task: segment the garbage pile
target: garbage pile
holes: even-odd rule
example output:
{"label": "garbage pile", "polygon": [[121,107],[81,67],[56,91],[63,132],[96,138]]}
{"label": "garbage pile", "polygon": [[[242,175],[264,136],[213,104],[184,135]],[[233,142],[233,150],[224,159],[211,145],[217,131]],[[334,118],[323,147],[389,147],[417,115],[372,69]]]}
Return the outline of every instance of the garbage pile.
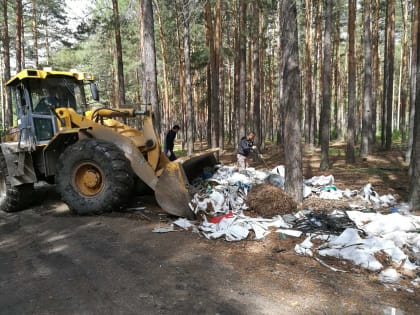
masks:
{"label": "garbage pile", "polygon": [[[302,188],[305,197],[317,198],[321,200],[334,200],[347,201],[346,210],[323,211],[308,209],[297,211],[296,205],[284,191],[284,166],[278,166],[270,171],[250,168],[239,172],[236,167],[220,166],[211,178],[197,180],[194,184],[197,192],[189,204],[190,208],[197,216],[200,222],[193,224],[178,220],[174,224],[186,229],[193,227],[194,231],[209,239],[223,238],[228,241],[238,241],[246,239],[261,240],[274,230],[278,234],[296,237],[306,236],[304,241],[296,245],[295,250],[297,254],[310,256],[327,266],[319,257],[331,256],[344,259],[369,270],[381,272],[380,277],[384,282],[397,281],[401,276],[401,270],[412,275],[414,285],[420,286],[420,217],[411,215],[403,204],[398,204],[395,198],[391,195],[380,196],[369,183],[359,190],[339,189],[335,185],[333,176],[316,176],[305,180]],[[371,211],[385,210],[386,214]]]}

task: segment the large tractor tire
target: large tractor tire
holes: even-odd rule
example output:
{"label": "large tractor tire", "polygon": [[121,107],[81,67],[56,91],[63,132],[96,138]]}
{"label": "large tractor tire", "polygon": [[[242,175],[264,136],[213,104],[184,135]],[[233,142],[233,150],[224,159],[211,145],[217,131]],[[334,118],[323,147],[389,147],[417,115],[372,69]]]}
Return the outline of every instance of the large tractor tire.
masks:
{"label": "large tractor tire", "polygon": [[25,184],[17,186],[12,186],[9,180],[8,175],[8,171],[6,161],[4,155],[0,152],[0,210],[7,212],[15,212],[23,209],[29,205],[31,197],[33,190],[33,184]]}
{"label": "large tractor tire", "polygon": [[57,190],[61,195],[62,199],[69,207],[74,212],[78,214],[96,214],[120,209],[128,202],[133,188],[134,178],[130,163],[119,148],[113,144],[102,140],[94,139],[85,139],[75,143],[64,150],[57,164],[56,177]]}

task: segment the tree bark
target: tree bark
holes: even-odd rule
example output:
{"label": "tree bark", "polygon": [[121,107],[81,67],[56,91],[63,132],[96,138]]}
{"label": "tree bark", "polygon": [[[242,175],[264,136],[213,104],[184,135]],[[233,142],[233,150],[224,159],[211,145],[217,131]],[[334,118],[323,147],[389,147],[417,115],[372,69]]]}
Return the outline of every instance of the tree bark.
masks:
{"label": "tree bark", "polygon": [[120,29],[120,24],[118,4],[118,0],[112,0],[113,10],[114,29],[115,41],[115,55],[117,67],[116,68],[116,75],[115,80],[116,78],[117,91],[116,104],[115,104],[117,108],[125,104],[125,90],[124,77],[123,62],[122,47]]}
{"label": "tree bark", "polygon": [[[410,166],[411,171],[409,189],[409,200],[412,210],[420,210],[420,83],[420,72],[416,72],[416,89],[415,112],[414,124],[413,137],[413,144],[411,161]],[[417,69],[420,69],[420,44],[419,46],[420,38],[420,23],[417,23],[417,58],[416,62],[417,66]],[[417,9],[417,20],[420,20],[420,11]]]}
{"label": "tree bark", "polygon": [[183,39],[185,70],[185,76],[186,98],[186,133],[187,151],[190,156],[194,150],[193,135],[193,117],[192,100],[191,77],[190,49],[190,28],[189,24],[190,18],[190,9],[188,0],[183,0]]}
{"label": "tree bark", "polygon": [[215,128],[217,128],[217,132],[216,134],[218,137],[217,141],[218,147],[223,149],[224,145],[224,70],[222,56],[221,52],[222,50],[222,0],[217,0],[215,8],[215,45],[216,63],[218,75],[217,79],[219,88],[217,98],[218,96],[218,115],[217,124],[215,124]]}
{"label": "tree bark", "polygon": [[323,41],[324,46],[323,49],[323,64],[322,98],[320,122],[321,155],[320,169],[325,170],[329,169],[329,152],[328,154],[330,137],[331,95],[331,40],[332,24],[331,26],[332,18],[332,0],[325,0],[326,5],[324,18],[325,26]]}
{"label": "tree bark", "polygon": [[387,1],[386,16],[386,34],[385,43],[384,78],[384,84],[383,88],[384,96],[383,100],[382,125],[382,146],[387,150],[391,150],[392,140],[392,127],[393,105],[394,72],[394,61],[395,39],[395,1],[392,0]]}
{"label": "tree bark", "polygon": [[[413,143],[414,119],[415,114],[416,92],[416,84],[417,62],[417,54],[418,38],[419,16],[420,6],[418,1],[414,1],[413,6],[413,11],[412,32],[411,36],[412,41],[411,56],[411,66],[410,73],[411,71],[410,80],[410,102],[409,121],[408,138],[408,142],[406,156],[406,160],[409,164],[411,162],[411,158]],[[411,173],[411,167],[410,169],[410,175]]]}
{"label": "tree bark", "polygon": [[408,105],[407,77],[408,69],[408,9],[409,5],[408,0],[404,0],[403,7],[403,29],[402,50],[400,84],[400,116],[399,123],[402,141],[405,142],[407,138],[407,128],[406,113]]}
{"label": "tree bark", "polygon": [[380,0],[374,0],[374,18],[372,36],[372,61],[373,65],[372,78],[372,84],[373,88],[372,93],[372,125],[370,138],[373,140],[372,145],[376,144],[377,119],[378,119],[377,111],[378,105],[380,102],[381,93],[379,88],[380,84],[380,68],[379,45],[379,30],[380,8]]}
{"label": "tree bark", "polygon": [[32,25],[33,45],[33,56],[35,68],[39,68],[39,64],[38,45],[38,33],[37,28],[38,30],[37,21],[37,5],[36,0],[32,0]]}
{"label": "tree bark", "polygon": [[356,15],[356,0],[349,0],[348,11],[349,9],[348,20],[348,127],[347,136],[346,159],[346,163],[355,163],[355,119],[356,97],[356,80],[355,57],[355,35],[354,35]]}
{"label": "tree bark", "polygon": [[154,0],[154,3],[157,11],[156,11],[158,19],[159,31],[160,46],[161,50],[162,68],[163,82],[164,85],[163,90],[163,97],[164,95],[163,104],[163,109],[162,114],[167,113],[166,117],[162,117],[161,121],[163,122],[164,130],[170,128],[170,126],[164,124],[168,122],[169,110],[169,84],[167,70],[166,51],[164,41],[165,36],[164,35],[159,4],[157,0]]}
{"label": "tree bark", "polygon": [[16,18],[16,40],[15,44],[16,58],[16,72],[19,72],[24,68],[23,63],[24,63],[23,58],[23,49],[22,45],[23,29],[23,13],[22,0],[16,0],[16,10],[15,14]]}
{"label": "tree bark", "polygon": [[143,60],[144,64],[143,81],[143,102],[149,103],[152,105],[152,109],[155,115],[155,126],[158,130],[158,134],[161,134],[161,123],[157,87],[156,53],[154,35],[154,24],[152,0],[140,0],[140,4],[142,17],[141,21],[142,21],[141,29],[143,48]]}
{"label": "tree bark", "polygon": [[257,1],[253,2],[253,7],[255,22],[255,27],[252,38],[253,42],[253,56],[252,60],[253,72],[253,130],[256,136],[256,144],[259,145],[263,142],[261,130],[261,124],[260,97],[261,99],[260,90],[261,83],[260,80],[260,39],[262,34],[260,34],[260,17],[260,9],[259,5]]}
{"label": "tree bark", "polygon": [[238,140],[245,135],[246,131],[246,34],[245,25],[247,10],[247,0],[240,0],[240,10],[239,33],[239,100],[238,117],[239,125]]}
{"label": "tree bark", "polygon": [[314,145],[312,133],[314,132],[312,124],[311,125],[313,111],[312,108],[313,105],[312,100],[312,56],[311,52],[312,46],[312,9],[312,1],[308,0],[305,0],[305,91],[304,100],[305,116],[304,129],[305,143],[311,147],[315,146]]}
{"label": "tree bark", "polygon": [[[10,41],[8,23],[7,1],[2,1],[2,14],[3,20],[1,36],[2,36],[2,44],[3,62],[4,66],[2,75],[3,77],[3,81],[6,82],[10,79],[11,74],[10,57],[10,47],[9,49]],[[3,107],[3,116],[4,128],[10,128],[13,124],[13,119],[12,102],[10,93],[3,84],[3,94],[2,92],[3,97],[2,101]]]}
{"label": "tree bark", "polygon": [[368,155],[371,151],[371,147],[372,139],[369,138],[371,134],[370,129],[372,125],[371,109],[372,107],[372,71],[371,28],[371,22],[370,18],[371,12],[371,0],[364,0],[364,11],[363,15],[364,21],[364,59],[364,93],[362,115],[362,131],[361,152],[360,154],[363,159],[366,159]]}
{"label": "tree bark", "polygon": [[297,16],[296,2],[292,0],[281,0],[281,34],[282,60],[283,86],[279,88],[283,89],[283,97],[285,108],[285,128],[286,134],[284,138],[285,148],[285,191],[300,205],[303,199],[302,182],[303,182],[302,167],[301,133],[300,120],[300,89],[297,88],[300,84],[299,53],[298,46],[298,39]]}

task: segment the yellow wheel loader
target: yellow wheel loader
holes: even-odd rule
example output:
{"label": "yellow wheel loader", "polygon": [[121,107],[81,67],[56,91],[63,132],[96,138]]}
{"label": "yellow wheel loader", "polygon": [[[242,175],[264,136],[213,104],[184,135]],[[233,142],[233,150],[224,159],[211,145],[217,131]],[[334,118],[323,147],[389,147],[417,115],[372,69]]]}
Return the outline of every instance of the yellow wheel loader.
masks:
{"label": "yellow wheel loader", "polygon": [[[54,183],[63,200],[71,210],[79,214],[90,214],[118,210],[128,203],[133,193],[133,187],[143,183],[154,191],[157,203],[169,214],[190,218],[195,217],[188,204],[191,199],[190,181],[202,174],[203,169],[213,166],[217,163],[216,150],[170,162],[162,152],[160,142],[153,125],[153,113],[144,108],[99,108],[88,110],[87,98],[99,101],[98,91],[92,75],[75,71],[23,70],[6,83],[12,97],[15,125],[5,129],[2,139],[0,155],[0,209],[9,212],[17,211],[29,205],[34,184],[40,181]],[[140,129],[133,128],[124,123],[130,117],[137,118]]]}

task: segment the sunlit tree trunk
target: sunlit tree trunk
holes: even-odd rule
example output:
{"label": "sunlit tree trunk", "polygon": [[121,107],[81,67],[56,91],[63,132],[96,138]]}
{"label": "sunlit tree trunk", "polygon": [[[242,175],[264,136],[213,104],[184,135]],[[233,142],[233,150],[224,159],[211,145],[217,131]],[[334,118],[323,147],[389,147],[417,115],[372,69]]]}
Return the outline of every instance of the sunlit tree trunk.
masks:
{"label": "sunlit tree trunk", "polygon": [[326,5],[324,17],[325,28],[323,38],[323,64],[322,99],[320,121],[320,132],[321,154],[320,170],[324,170],[329,169],[329,152],[328,154],[330,137],[331,95],[331,53],[332,11],[332,0],[326,0]]}
{"label": "sunlit tree trunk", "polygon": [[142,17],[141,21],[142,21],[141,29],[143,48],[144,75],[143,80],[143,101],[152,104],[152,108],[155,115],[155,124],[159,135],[161,131],[160,114],[157,90],[156,53],[154,35],[154,20],[153,15],[152,0],[140,0],[140,4]]}
{"label": "sunlit tree trunk", "polygon": [[224,146],[224,87],[224,75],[223,58],[221,53],[222,49],[222,0],[217,0],[215,7],[215,59],[217,75],[218,83],[217,81],[218,89],[218,109],[217,113],[218,115],[217,124],[215,124],[215,128],[217,128],[216,136],[218,137],[217,141],[218,147],[223,148]]}
{"label": "sunlit tree trunk", "polygon": [[314,132],[312,129],[312,123],[311,125],[313,111],[311,109],[313,105],[312,100],[312,56],[311,52],[312,46],[312,6],[312,1],[308,0],[305,0],[305,82],[304,86],[305,86],[304,102],[305,116],[304,129],[305,143],[313,148],[314,145],[312,133]]}
{"label": "sunlit tree trunk", "polygon": [[290,0],[281,0],[281,34],[282,62],[283,84],[280,88],[283,89],[283,97],[285,109],[285,135],[284,139],[285,149],[285,191],[300,205],[303,199],[302,183],[303,179],[302,170],[302,161],[300,115],[300,89],[295,87],[299,86],[300,78],[299,60],[298,37],[297,16],[296,1]]}
{"label": "sunlit tree trunk", "polygon": [[22,0],[16,0],[16,9],[15,13],[16,21],[16,39],[15,43],[16,59],[16,72],[17,72],[21,71],[24,67],[23,65],[24,61],[23,52],[22,40],[23,36],[23,13]]}
{"label": "sunlit tree trunk", "polygon": [[[314,45],[315,43],[314,51],[315,51],[313,75],[313,96],[311,120],[311,125],[313,126],[313,130],[314,144],[315,142],[315,135],[319,134],[318,125],[320,108],[320,104],[321,100],[320,91],[322,91],[322,84],[323,76],[322,67],[323,69],[322,60],[322,56],[323,44],[322,37],[323,5],[323,1],[319,1],[314,5],[316,5],[315,24],[315,36]],[[321,141],[319,136],[318,138],[318,143]]]}
{"label": "sunlit tree trunk", "polygon": [[371,32],[371,23],[370,19],[371,11],[371,0],[364,0],[364,11],[363,15],[364,21],[364,34],[363,38],[364,44],[364,89],[363,98],[362,121],[362,133],[361,150],[360,154],[363,159],[367,158],[368,155],[371,151],[371,145],[372,141],[369,137],[371,134],[370,129],[372,125],[371,109],[372,107],[372,73]]}
{"label": "sunlit tree trunk", "polygon": [[379,46],[379,30],[380,8],[380,0],[375,0],[373,3],[374,19],[372,29],[372,61],[373,65],[372,74],[372,84],[373,88],[372,93],[372,123],[371,134],[370,138],[373,140],[372,145],[377,143],[376,142],[377,121],[378,117],[377,113],[378,111],[378,104],[380,104],[381,89],[380,88],[380,69]]}
{"label": "sunlit tree trunk", "polygon": [[[1,34],[2,38],[2,52],[3,70],[2,75],[3,79],[3,83],[8,81],[11,75],[10,56],[10,40],[9,33],[8,20],[7,1],[2,1],[2,15],[3,19],[2,24],[2,30]],[[5,88],[5,85],[2,85],[3,89],[2,95],[3,95],[2,103],[3,105],[3,119],[4,127],[8,127],[12,126],[13,122],[13,116],[12,109],[11,96]]]}
{"label": "sunlit tree trunk", "polygon": [[37,22],[37,5],[36,0],[32,0],[32,26],[33,46],[33,57],[35,68],[39,68],[39,64],[38,45],[38,36],[37,27],[38,29]]}
{"label": "sunlit tree trunk", "polygon": [[[168,79],[167,70],[166,51],[164,41],[165,36],[164,35],[161,17],[160,8],[158,1],[154,0],[154,2],[158,19],[159,30],[159,34],[161,53],[162,68],[163,82],[164,85],[163,90],[163,109],[162,113],[166,113],[166,119],[161,119],[164,124],[168,122],[169,110],[169,84]],[[167,125],[165,129],[170,128]]]}
{"label": "sunlit tree trunk", "polygon": [[117,88],[116,107],[118,107],[125,104],[125,88],[124,79],[123,60],[121,39],[120,28],[120,24],[118,4],[118,0],[112,0],[113,10],[114,29],[115,39],[115,54],[117,67],[116,68],[116,76],[115,76]]}
{"label": "sunlit tree trunk", "polygon": [[193,137],[193,120],[192,97],[191,80],[190,45],[190,27],[189,23],[190,19],[190,9],[188,0],[183,0],[183,39],[185,70],[185,77],[186,99],[186,121],[187,125],[186,132],[187,151],[190,156],[193,152],[194,148]]}

